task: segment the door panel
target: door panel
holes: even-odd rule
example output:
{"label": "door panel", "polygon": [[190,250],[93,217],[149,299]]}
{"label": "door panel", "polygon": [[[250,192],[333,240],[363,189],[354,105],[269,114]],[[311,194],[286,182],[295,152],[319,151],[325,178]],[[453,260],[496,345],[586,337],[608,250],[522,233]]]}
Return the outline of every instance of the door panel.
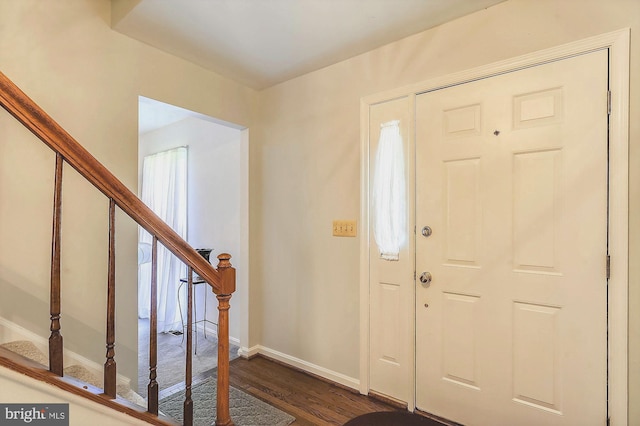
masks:
{"label": "door panel", "polygon": [[[413,386],[413,359],[414,317],[413,313],[414,289],[413,282],[414,258],[410,255],[414,240],[411,236],[401,250],[397,261],[389,261],[381,258],[373,233],[373,229],[369,229],[369,237],[371,242],[369,255],[370,263],[370,281],[369,285],[370,299],[369,312],[371,333],[369,337],[370,371],[370,390],[408,404],[412,397],[411,390]],[[382,123],[398,120],[405,153],[409,153],[409,99],[405,97],[371,106],[370,113],[370,159],[371,183],[375,174],[375,158]],[[412,167],[406,163],[407,184],[412,180]],[[408,210],[407,215],[407,227],[412,226],[414,218]],[[369,197],[371,201],[370,210],[374,216],[373,193]],[[411,234],[407,228],[407,236]]]}
{"label": "door panel", "polygon": [[604,425],[606,417],[607,338],[606,334],[607,174],[607,51],[600,51],[416,96],[416,228],[428,225],[434,230],[430,237],[416,236],[416,272],[429,271],[434,279],[428,284],[416,283],[416,407],[467,425]]}
{"label": "door panel", "polygon": [[471,158],[444,162],[445,177],[444,181],[445,191],[443,208],[445,216],[444,220],[446,233],[445,254],[446,263],[450,265],[457,265],[478,266],[481,221],[480,196],[478,182],[479,182],[480,162],[478,158]]}

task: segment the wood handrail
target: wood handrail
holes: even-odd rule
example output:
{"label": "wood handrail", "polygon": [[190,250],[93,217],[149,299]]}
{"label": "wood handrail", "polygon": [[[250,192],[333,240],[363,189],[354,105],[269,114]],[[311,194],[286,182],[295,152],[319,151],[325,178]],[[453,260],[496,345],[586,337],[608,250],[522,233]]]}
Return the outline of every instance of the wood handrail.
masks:
{"label": "wood handrail", "polygon": [[117,206],[126,213],[149,233],[156,236],[161,243],[178,258],[190,267],[211,286],[215,294],[229,295],[235,291],[235,282],[224,280],[215,268],[201,256],[182,238],[147,206],[103,165],[96,159],[5,75],[0,71],[0,105],[55,152],[61,155],[65,161],[108,198],[113,199]]}

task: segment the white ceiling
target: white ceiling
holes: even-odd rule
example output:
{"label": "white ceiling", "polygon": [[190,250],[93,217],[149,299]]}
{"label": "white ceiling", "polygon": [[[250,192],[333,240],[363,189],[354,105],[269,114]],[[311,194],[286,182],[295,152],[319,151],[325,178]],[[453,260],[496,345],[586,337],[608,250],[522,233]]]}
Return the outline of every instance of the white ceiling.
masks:
{"label": "white ceiling", "polygon": [[114,30],[197,64],[255,89],[262,89],[338,62],[462,16],[488,7],[505,0],[179,0],[112,0],[112,26]]}
{"label": "white ceiling", "polygon": [[139,121],[138,125],[139,135],[141,135],[183,120],[189,117],[197,117],[197,113],[175,106],[144,97],[140,96],[138,104],[138,111]]}
{"label": "white ceiling", "polygon": [[139,108],[138,112],[139,118],[138,128],[140,136],[144,134],[189,118],[195,118],[219,125],[238,129],[242,129],[236,125],[199,113],[142,96],[139,96],[139,100],[138,104]]}

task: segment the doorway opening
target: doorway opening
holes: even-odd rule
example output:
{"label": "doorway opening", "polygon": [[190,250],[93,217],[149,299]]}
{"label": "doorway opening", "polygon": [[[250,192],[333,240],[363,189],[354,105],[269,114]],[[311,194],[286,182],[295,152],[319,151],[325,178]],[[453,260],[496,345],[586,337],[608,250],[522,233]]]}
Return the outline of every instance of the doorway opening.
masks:
{"label": "doorway opening", "polygon": [[[240,126],[192,111],[145,97],[139,97],[138,176],[138,194],[144,202],[155,182],[161,195],[176,193],[176,199],[168,211],[166,206],[154,211],[179,233],[193,248],[210,250],[209,261],[215,268],[218,254],[231,253],[232,263],[238,272],[237,285],[238,291],[246,287],[245,273],[247,246],[246,224],[248,220],[247,197],[248,130]],[[158,297],[158,313],[167,312],[163,327],[159,315],[158,340],[158,382],[162,390],[184,380],[184,363],[186,312],[186,287],[180,280],[186,277],[186,267],[169,253],[166,263],[164,284],[160,272],[158,276],[159,296],[164,285],[165,297]],[[211,370],[217,365],[217,301],[209,286],[194,284],[195,357],[193,368],[194,375]],[[144,397],[148,383],[149,307],[148,290],[150,283],[150,255],[144,233],[140,231],[138,242],[138,359],[138,389]],[[230,329],[231,357],[236,357],[247,322],[245,301],[234,297],[234,309],[230,311]],[[182,211],[185,220],[172,220]],[[172,157],[166,162],[154,162],[159,158]],[[175,189],[182,186],[185,190],[183,195]],[[180,183],[180,175],[184,176],[184,182]],[[163,172],[161,165],[168,166]]]}

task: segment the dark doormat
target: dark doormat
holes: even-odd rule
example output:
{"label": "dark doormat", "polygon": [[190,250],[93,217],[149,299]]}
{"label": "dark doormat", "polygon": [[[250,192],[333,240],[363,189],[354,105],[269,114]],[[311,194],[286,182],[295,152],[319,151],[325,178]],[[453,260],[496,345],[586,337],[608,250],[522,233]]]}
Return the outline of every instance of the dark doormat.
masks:
{"label": "dark doormat", "polygon": [[383,412],[377,412],[365,414],[352,419],[343,425],[345,426],[443,426],[443,423],[430,419],[420,415],[402,411],[392,412],[387,411]]}

